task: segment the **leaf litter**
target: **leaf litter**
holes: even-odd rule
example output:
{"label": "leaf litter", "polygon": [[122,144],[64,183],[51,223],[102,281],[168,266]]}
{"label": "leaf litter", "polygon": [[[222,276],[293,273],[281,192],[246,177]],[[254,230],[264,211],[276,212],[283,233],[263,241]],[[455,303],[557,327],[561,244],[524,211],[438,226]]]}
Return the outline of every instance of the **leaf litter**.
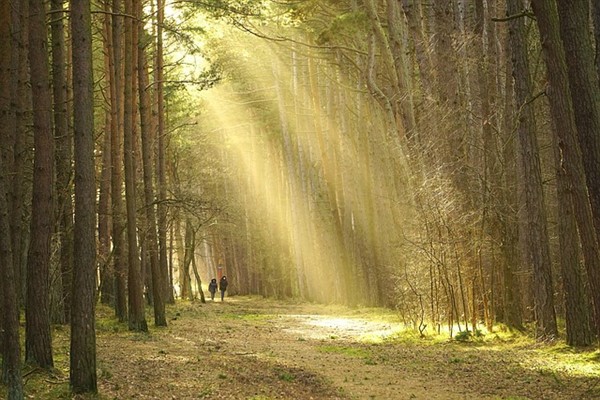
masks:
{"label": "leaf litter", "polygon": [[[432,344],[427,342],[394,340],[399,334],[400,322],[383,319],[379,316],[346,308],[269,300],[256,297],[232,297],[223,302],[187,303],[174,306],[169,312],[179,314],[165,329],[152,329],[153,340],[132,341],[130,333],[99,340],[100,360],[111,369],[112,378],[101,382],[101,392],[117,398],[162,399],[245,399],[256,400],[279,399],[421,399],[426,400],[445,399],[540,399],[555,400],[600,398],[600,367],[596,365],[595,373],[584,376],[569,373],[568,369],[553,371],[546,369],[544,356],[536,356],[537,346],[508,346],[504,343],[494,344],[467,344],[449,341]],[[128,349],[126,353],[110,351],[115,346]],[[129,376],[130,385],[119,381],[120,376]]]}
{"label": "leaf litter", "polygon": [[[208,303],[182,301],[168,307],[169,326],[165,328],[152,327],[149,334],[129,333],[125,324],[108,323],[110,310],[100,308],[97,339],[98,383],[99,395],[92,399],[224,399],[257,400],[287,399],[294,400],[414,399],[431,400],[478,399],[485,400],[575,400],[600,399],[600,361],[592,348],[583,352],[560,346],[556,349],[530,341],[506,340],[462,344],[454,340],[437,341],[403,336],[401,323],[390,314],[382,316],[381,310],[347,308],[240,296]],[[64,377],[59,383],[50,384],[45,377],[32,379],[26,386],[30,398],[82,399],[87,397],[71,397],[68,392],[68,364],[68,350],[67,329],[55,331],[55,353],[62,353],[54,373]]]}

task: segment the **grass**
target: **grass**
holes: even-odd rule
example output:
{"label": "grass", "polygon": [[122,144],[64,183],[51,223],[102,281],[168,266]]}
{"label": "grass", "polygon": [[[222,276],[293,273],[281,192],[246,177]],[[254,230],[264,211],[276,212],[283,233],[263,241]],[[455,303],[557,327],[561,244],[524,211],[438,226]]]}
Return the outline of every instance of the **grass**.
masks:
{"label": "grass", "polygon": [[365,349],[358,347],[345,346],[327,345],[323,345],[318,347],[318,351],[325,353],[333,353],[342,354],[350,357],[361,358],[367,358],[371,357],[371,352]]}
{"label": "grass", "polygon": [[295,376],[288,372],[283,372],[279,374],[279,379],[283,381],[290,382],[294,381],[295,380]]}
{"label": "grass", "polygon": [[[552,374],[564,372],[574,376],[595,376],[600,380],[600,364],[598,360],[600,356],[600,350],[590,348],[584,349],[577,349],[570,347],[563,343],[557,343],[553,345],[543,346],[532,346],[531,351],[532,355],[531,360],[535,362],[538,371]],[[526,360],[523,364],[529,364]]]}
{"label": "grass", "polygon": [[562,342],[557,342],[553,344],[540,343],[528,335],[518,332],[513,332],[500,326],[491,333],[485,331],[477,335],[463,333],[450,340],[442,335],[433,335],[421,339],[414,331],[404,331],[390,339],[390,342],[419,346],[445,347],[452,350],[457,355],[448,359],[451,364],[465,363],[472,349],[478,352],[504,353],[510,355],[519,354],[515,359],[522,368],[552,378],[560,387],[564,384],[561,377],[565,375],[584,377],[596,377],[600,380],[600,351],[595,348],[586,348],[580,349],[571,347]]}
{"label": "grass", "polygon": [[[402,324],[398,317],[386,311],[380,312],[377,308],[352,313],[362,318],[388,324],[395,328],[389,329],[392,333],[386,336],[363,336],[362,341],[366,343],[379,343],[383,345],[397,345],[423,347],[432,349],[443,348],[454,353],[448,360],[450,364],[477,363],[472,358],[472,351],[498,353],[515,355],[515,361],[521,368],[551,378],[559,386],[564,385],[563,379],[565,375],[600,379],[600,351],[596,348],[586,348],[580,349],[571,347],[562,342],[558,342],[551,344],[538,342],[526,333],[512,330],[501,324],[497,324],[491,333],[481,326],[475,331],[458,331],[458,327],[453,327],[454,335],[450,338],[450,329],[444,327],[439,333],[429,327],[421,336],[417,330]],[[320,350],[324,352],[338,353],[370,359],[369,355],[361,348],[338,346],[321,346]],[[521,399],[514,396],[514,400]]]}
{"label": "grass", "polygon": [[252,313],[244,314],[225,313],[221,316],[226,319],[242,320],[252,322],[263,322],[269,319],[275,318],[277,316],[266,314],[256,314]]}

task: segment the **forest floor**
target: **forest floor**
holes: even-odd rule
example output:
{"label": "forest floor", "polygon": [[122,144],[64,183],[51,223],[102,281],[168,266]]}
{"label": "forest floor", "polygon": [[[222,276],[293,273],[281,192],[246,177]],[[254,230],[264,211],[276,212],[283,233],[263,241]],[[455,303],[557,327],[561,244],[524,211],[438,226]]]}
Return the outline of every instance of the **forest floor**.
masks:
{"label": "forest floor", "polygon": [[[98,375],[99,395],[76,399],[233,399],[256,400],[283,399],[303,400],[314,399],[432,399],[520,399],[600,399],[600,353],[591,349],[578,351],[561,344],[540,344],[524,337],[496,333],[464,342],[442,338],[422,338],[401,329],[402,324],[396,314],[378,309],[357,309],[301,303],[281,302],[253,297],[231,297],[222,302],[181,302],[168,307],[169,327],[152,328],[149,334],[130,333],[125,325],[114,322],[110,310],[100,307],[97,330]],[[68,399],[68,331],[59,328],[54,333],[56,371],[50,375],[36,371],[26,371],[25,386],[28,398],[41,399]]]}

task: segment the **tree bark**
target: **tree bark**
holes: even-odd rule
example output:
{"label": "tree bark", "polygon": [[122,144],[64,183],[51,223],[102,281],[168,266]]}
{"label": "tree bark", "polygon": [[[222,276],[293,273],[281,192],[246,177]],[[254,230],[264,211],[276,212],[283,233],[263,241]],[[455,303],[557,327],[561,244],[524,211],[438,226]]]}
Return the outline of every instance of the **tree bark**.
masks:
{"label": "tree bark", "polygon": [[[517,131],[519,144],[521,173],[524,179],[524,211],[523,216],[526,220],[527,230],[527,259],[533,269],[534,312],[536,321],[537,335],[539,339],[555,339],[558,335],[554,305],[550,253],[542,186],[541,171],[537,139],[535,135],[536,129],[535,116],[531,102],[532,88],[527,51],[525,46],[526,40],[524,18],[514,18],[509,21],[509,42],[512,50],[513,72],[518,119]],[[508,0],[507,5],[508,15],[515,15],[522,11],[518,0]]]}
{"label": "tree bark", "polygon": [[[481,225],[482,235],[486,233],[490,236],[489,240],[493,243],[506,243],[508,239],[501,228],[502,224],[502,219],[497,209],[502,208],[508,209],[507,204],[499,204],[509,200],[501,194],[502,188],[500,162],[500,156],[497,145],[498,137],[494,131],[497,120],[495,107],[499,102],[497,96],[496,76],[498,51],[496,47],[497,31],[493,21],[486,24],[487,16],[495,14],[495,8],[494,4],[488,4],[487,15],[483,0],[474,0],[474,17],[473,32],[478,43],[475,47],[475,57],[480,57],[481,66],[478,72],[477,86],[480,103],[481,130],[483,147],[481,165],[483,176],[481,199]],[[489,331],[492,327],[494,322],[493,310],[490,299],[492,275],[494,275],[496,246],[492,244],[492,250],[488,252],[485,248],[479,247],[476,252],[480,255],[479,268],[479,284],[482,298],[484,318]]]}
{"label": "tree bark", "polygon": [[[523,322],[522,299],[519,281],[516,274],[518,270],[519,260],[518,227],[518,191],[519,181],[517,169],[517,147],[513,135],[517,122],[511,118],[515,108],[514,89],[514,81],[508,72],[504,79],[504,118],[502,122],[502,127],[505,134],[500,138],[506,142],[501,153],[501,157],[505,166],[503,177],[499,182],[498,203],[496,211],[500,224],[499,228],[502,239],[500,249],[502,259],[501,268],[498,274],[502,278],[497,280],[501,286],[502,297],[492,294],[491,301],[495,306],[495,315],[503,315],[500,319],[510,327],[519,329],[523,328]],[[507,71],[513,70],[509,49],[509,54],[504,61]],[[502,304],[494,299],[502,298]],[[494,270],[491,277],[495,278]]]}
{"label": "tree bark", "polygon": [[54,135],[56,146],[55,158],[56,162],[56,205],[58,221],[58,232],[60,239],[60,263],[63,311],[64,316],[61,322],[68,323],[70,317],[71,295],[71,282],[73,259],[72,213],[73,214],[71,182],[72,139],[68,128],[66,73],[65,59],[66,55],[63,17],[64,19],[63,0],[52,0],[51,4],[52,12],[51,30],[52,34],[52,72],[54,107]]}
{"label": "tree bark", "polygon": [[122,145],[123,131],[123,105],[122,48],[123,24],[122,17],[118,15],[121,10],[121,0],[113,0],[112,7],[113,14],[112,25],[113,51],[114,67],[112,74],[115,83],[111,87],[111,112],[113,116],[111,120],[111,163],[112,167],[111,182],[112,221],[113,227],[113,260],[115,279],[115,314],[120,322],[126,321],[128,313],[127,306],[127,280],[128,270],[125,260],[125,250],[126,246],[124,234],[125,228],[125,216],[122,193],[123,185],[122,165],[123,165]]}
{"label": "tree bark", "polygon": [[[7,193],[11,183],[8,177],[5,157],[0,157],[0,229],[3,233],[0,238],[0,352],[3,361],[0,382],[7,384],[8,388],[8,400],[20,400],[24,398],[23,383],[21,372],[21,352],[19,336],[19,309],[17,293],[18,280],[15,279],[15,269],[12,246],[8,198]],[[12,108],[13,96],[13,88],[11,84],[17,71],[13,69],[13,57],[16,50],[12,45],[11,29],[12,25],[11,3],[7,1],[0,3],[0,139],[4,144],[14,133],[9,130],[16,128],[15,114]]]}
{"label": "tree bark", "polygon": [[[560,25],[561,38],[564,46],[568,75],[568,79],[577,130],[577,138],[581,151],[582,159],[593,218],[593,224],[596,234],[596,244],[600,239],[600,138],[598,134],[600,130],[600,85],[597,73],[593,66],[593,52],[589,28],[588,1],[568,0],[557,2]],[[595,314],[595,331],[600,336],[600,295],[598,287],[600,287],[600,266],[588,263],[587,258],[592,260],[594,255],[590,252],[586,259],[586,265],[588,277],[591,286],[595,287],[593,294]],[[590,220],[584,221],[585,216],[580,215],[578,221],[579,230],[589,228]],[[592,235],[588,229],[585,235],[591,242]],[[586,209],[578,205],[578,215]]]}
{"label": "tree bark", "polygon": [[179,217],[175,215],[173,223],[173,233],[172,237],[174,237],[177,256],[177,263],[179,267],[178,274],[179,278],[180,298],[183,299],[190,296],[191,289],[190,285],[189,266],[187,263],[187,245],[185,240],[181,233],[182,228],[181,225],[181,221]]}
{"label": "tree bark", "polygon": [[[154,195],[154,179],[152,158],[153,154],[152,147],[151,116],[149,88],[149,80],[147,66],[147,59],[144,45],[147,41],[143,26],[139,23],[138,64],[138,83],[140,120],[143,172],[146,225],[146,246],[150,260],[152,283],[152,291],[155,326],[166,326],[165,309],[165,284],[162,279],[163,275],[160,270]],[[140,6],[137,14],[141,18],[142,11]]]}
{"label": "tree bark", "polygon": [[29,156],[28,149],[33,147],[30,140],[29,129],[30,120],[28,112],[31,102],[31,91],[28,84],[29,77],[28,56],[28,17],[29,12],[28,1],[22,1],[11,2],[12,27],[15,27],[12,39],[12,57],[13,79],[11,79],[11,93],[14,100],[11,105],[11,112],[16,117],[16,121],[11,121],[11,132],[7,142],[12,148],[12,163],[5,165],[11,169],[12,178],[7,181],[9,189],[8,201],[12,242],[13,265],[16,284],[17,298],[20,306],[23,302],[24,284],[24,269],[26,235],[24,231],[24,211],[28,189],[23,183],[26,169],[31,168],[26,162]]}
{"label": "tree bark", "polygon": [[428,44],[423,29],[422,5],[420,0],[402,0],[404,13],[407,19],[408,27],[410,33],[409,37],[414,47],[414,55],[417,66],[418,64],[419,83],[422,87],[422,91],[428,94],[433,93],[433,86],[435,81],[431,55],[427,48]]}
{"label": "tree bark", "polygon": [[185,223],[185,233],[184,242],[185,250],[181,272],[183,275],[182,298],[188,297],[189,300],[194,300],[195,296],[192,289],[191,280],[190,269],[192,262],[195,257],[195,232],[192,225],[191,218],[186,218]]}
{"label": "tree bark", "polygon": [[[533,7],[540,33],[549,83],[548,94],[555,134],[555,144],[557,185],[559,205],[559,220],[561,260],[563,279],[565,287],[567,322],[567,341],[572,345],[585,346],[590,344],[591,337],[584,296],[584,291],[579,273],[577,250],[579,243],[574,240],[577,230],[572,228],[570,218],[575,218],[579,229],[579,235],[584,257],[596,318],[600,315],[600,259],[596,234],[592,224],[593,219],[587,191],[580,148],[577,139],[577,132],[571,99],[564,48],[560,39],[558,14],[555,1],[541,0],[533,0]],[[596,320],[596,326],[600,326],[600,320]]]}
{"label": "tree bark", "polygon": [[[124,79],[124,155],[125,177],[125,197],[127,216],[128,269],[128,283],[129,317],[128,322],[130,331],[148,331],[145,316],[143,294],[143,284],[137,237],[136,185],[136,159],[134,139],[134,107],[135,101],[133,90],[135,75],[133,31],[133,22],[131,18],[126,18],[124,25],[125,48],[124,67],[125,72]],[[125,0],[125,15],[133,15],[134,9],[133,0]]]}
{"label": "tree bark", "polygon": [[597,237],[600,237],[600,134],[600,87],[599,78],[594,67],[594,52],[589,27],[589,2],[585,0],[562,0],[557,2],[561,36],[565,51],[569,83],[575,115],[575,119],[582,156]]}
{"label": "tree bark", "polygon": [[108,91],[107,95],[109,106],[105,112],[105,120],[102,149],[102,160],[100,180],[98,214],[98,254],[100,285],[100,302],[114,306],[115,300],[114,282],[115,276],[112,266],[111,249],[110,243],[111,237],[111,205],[112,143],[111,139],[112,123],[116,116],[113,111],[115,99],[114,74],[114,57],[112,31],[110,11],[110,4],[107,0],[104,4],[105,13],[103,27],[104,62]]}
{"label": "tree bark", "polygon": [[408,27],[402,15],[400,8],[400,1],[396,0],[386,0],[387,12],[387,23],[390,51],[393,58],[393,67],[392,72],[397,76],[399,92],[395,94],[395,97],[400,97],[397,114],[401,120],[402,132],[398,132],[401,138],[410,138],[414,133],[416,126],[414,110],[412,83],[410,78],[409,69],[409,63],[406,56],[405,43],[408,39],[407,34]]}
{"label": "tree bark", "polygon": [[167,199],[167,191],[166,164],[165,160],[166,154],[165,107],[164,102],[164,66],[163,43],[164,5],[164,0],[157,0],[157,38],[155,75],[157,106],[157,153],[157,171],[158,193],[158,229],[159,251],[159,262],[161,274],[165,283],[166,301],[170,303],[174,303],[174,292],[172,279],[169,279],[168,271],[174,267],[168,263],[167,252],[167,208],[165,203]]}
{"label": "tree bark", "polygon": [[70,370],[70,385],[74,393],[97,393],[95,315],[96,269],[95,206],[96,196],[94,150],[94,111],[92,53],[91,13],[89,0],[72,0],[71,5],[71,15],[74,112],[75,172],[74,268],[73,279],[73,301],[71,320]]}
{"label": "tree bark", "polygon": [[52,134],[52,103],[49,79],[46,18],[44,2],[40,0],[30,0],[29,41],[29,57],[33,112],[34,146],[35,150],[33,180],[33,190],[29,253],[27,265],[26,332],[26,361],[43,368],[53,368],[53,363],[49,314],[49,279],[50,247],[53,223],[54,140]]}
{"label": "tree bark", "polygon": [[[593,338],[590,326],[590,321],[583,281],[580,273],[579,254],[579,243],[577,239],[577,228],[572,198],[570,194],[570,182],[562,161],[557,159],[556,168],[558,204],[558,228],[560,252],[560,263],[564,295],[567,344],[571,346],[589,346],[592,342]],[[556,158],[561,159],[561,150],[555,140],[555,148]]]}
{"label": "tree bark", "polygon": [[[202,303],[206,303],[206,301],[204,293],[202,288],[202,284],[201,280],[196,263],[196,258],[197,257],[193,256],[191,261],[191,265],[194,273],[199,294],[200,299]],[[195,248],[195,235],[194,233],[194,250]]]}

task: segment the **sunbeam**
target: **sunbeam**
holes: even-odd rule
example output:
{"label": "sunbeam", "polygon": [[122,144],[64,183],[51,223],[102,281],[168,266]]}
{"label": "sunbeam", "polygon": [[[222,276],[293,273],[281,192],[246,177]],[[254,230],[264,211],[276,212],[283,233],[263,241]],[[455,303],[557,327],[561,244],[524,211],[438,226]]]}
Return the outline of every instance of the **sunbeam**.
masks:
{"label": "sunbeam", "polygon": [[[399,181],[391,176],[395,164],[388,155],[373,154],[371,145],[378,141],[388,142],[393,150],[396,139],[388,137],[377,137],[374,122],[351,120],[341,115],[338,108],[361,107],[354,112],[372,113],[371,107],[361,100],[361,90],[349,91],[340,72],[328,65],[303,65],[295,52],[290,53],[251,38],[246,38],[248,45],[244,46],[232,39],[225,46],[238,55],[235,59],[234,77],[207,91],[202,96],[206,109],[201,118],[223,144],[223,161],[231,171],[229,190],[253,221],[262,221],[256,233],[269,243],[276,243],[272,251],[289,253],[287,261],[295,281],[293,286],[304,297],[325,301],[371,303],[385,284],[366,272],[375,272],[386,265],[385,258],[367,260],[359,243],[367,243],[367,247],[376,249],[398,240],[407,224],[403,209],[409,209],[412,201],[407,180]],[[338,75],[338,87],[320,87],[316,67]],[[389,231],[385,245],[379,237],[383,231]],[[271,60],[264,65],[259,60]],[[373,293],[365,287],[375,288]]]}

